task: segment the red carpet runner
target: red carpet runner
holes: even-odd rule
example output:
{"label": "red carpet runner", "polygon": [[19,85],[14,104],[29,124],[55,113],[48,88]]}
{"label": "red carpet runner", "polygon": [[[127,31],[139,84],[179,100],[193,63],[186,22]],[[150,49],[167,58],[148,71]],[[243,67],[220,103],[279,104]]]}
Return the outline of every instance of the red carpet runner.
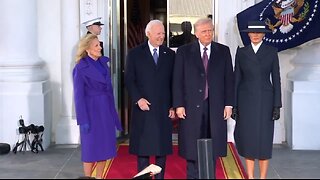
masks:
{"label": "red carpet runner", "polygon": [[[112,160],[108,161],[106,167],[104,177],[106,179],[130,179],[137,173],[136,166],[136,156],[128,154],[128,144],[121,144],[118,149],[118,156]],[[217,161],[216,170],[216,179],[246,179],[247,177],[238,155],[233,143],[228,143],[228,152],[227,157],[219,158],[219,161]],[[166,170],[165,179],[186,179],[186,165],[185,160],[178,156],[178,146],[174,145],[173,151],[174,150],[173,154],[167,157],[167,165]],[[95,175],[95,169],[92,174]]]}

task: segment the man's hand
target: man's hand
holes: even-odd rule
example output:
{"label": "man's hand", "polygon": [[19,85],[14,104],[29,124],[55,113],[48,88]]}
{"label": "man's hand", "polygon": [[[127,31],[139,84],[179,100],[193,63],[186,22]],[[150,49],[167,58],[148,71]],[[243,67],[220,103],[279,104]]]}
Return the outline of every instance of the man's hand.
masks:
{"label": "man's hand", "polygon": [[178,118],[185,119],[186,116],[185,109],[184,107],[179,107],[177,108],[176,109],[176,113],[178,117]]}
{"label": "man's hand", "polygon": [[173,108],[171,108],[169,109],[169,113],[168,117],[172,119],[174,119],[176,117],[175,112]]}
{"label": "man's hand", "polygon": [[151,105],[151,103],[146,100],[147,99],[141,98],[137,103],[139,107],[142,111],[149,111],[150,109],[149,105]]}
{"label": "man's hand", "polygon": [[226,120],[230,118],[232,113],[232,107],[226,106],[224,109],[224,119]]}

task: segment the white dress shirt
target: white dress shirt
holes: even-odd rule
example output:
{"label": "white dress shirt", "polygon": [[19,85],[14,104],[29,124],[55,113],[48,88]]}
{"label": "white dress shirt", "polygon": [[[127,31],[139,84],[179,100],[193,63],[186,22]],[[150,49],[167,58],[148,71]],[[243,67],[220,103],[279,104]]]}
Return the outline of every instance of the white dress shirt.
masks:
{"label": "white dress shirt", "polygon": [[159,58],[159,46],[157,47],[153,47],[148,40],[148,44],[151,55],[153,55],[154,52],[153,49],[157,49],[157,52]]}

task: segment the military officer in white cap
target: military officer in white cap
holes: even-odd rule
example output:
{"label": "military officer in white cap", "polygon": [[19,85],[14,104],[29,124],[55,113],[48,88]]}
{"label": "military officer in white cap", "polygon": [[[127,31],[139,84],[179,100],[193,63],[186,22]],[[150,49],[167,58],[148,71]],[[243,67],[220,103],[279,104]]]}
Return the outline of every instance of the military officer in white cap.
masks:
{"label": "military officer in white cap", "polygon": [[[103,18],[99,17],[97,18],[91,19],[82,23],[83,24],[85,25],[88,31],[87,32],[88,35],[89,33],[97,35],[97,36],[101,34],[102,27],[101,26],[105,24],[101,23],[101,19]],[[103,43],[104,42],[100,41],[101,51],[102,57],[104,54]]]}

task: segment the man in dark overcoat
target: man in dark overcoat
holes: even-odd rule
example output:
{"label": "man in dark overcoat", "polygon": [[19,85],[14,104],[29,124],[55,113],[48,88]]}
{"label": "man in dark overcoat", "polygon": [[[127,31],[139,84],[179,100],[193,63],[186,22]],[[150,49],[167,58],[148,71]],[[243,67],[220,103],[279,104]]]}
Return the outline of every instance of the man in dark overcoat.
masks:
{"label": "man in dark overcoat", "polygon": [[215,159],[220,156],[226,156],[227,150],[227,119],[231,116],[234,99],[233,71],[232,60],[229,48],[226,46],[213,41],[214,27],[211,19],[205,18],[199,20],[194,24],[195,30],[195,34],[198,39],[196,42],[179,47],[177,50],[174,69],[173,92],[173,105],[176,110],[176,115],[180,118],[178,134],[179,153],[187,162],[187,178],[199,178],[197,148],[197,140],[210,138],[212,141],[214,168],[215,166]]}
{"label": "man in dark overcoat", "polygon": [[172,80],[175,52],[163,45],[162,46],[165,36],[164,26],[162,22],[158,20],[152,20],[147,24],[145,32],[149,40],[134,48],[128,53],[126,62],[125,79],[126,87],[132,102],[132,111],[130,124],[129,141],[129,152],[138,156],[138,173],[149,165],[150,156],[155,156],[156,164],[162,168],[161,172],[154,177],[158,179],[163,179],[165,171],[166,155],[172,154],[172,123],[170,118],[175,118],[175,113],[172,107]]}

